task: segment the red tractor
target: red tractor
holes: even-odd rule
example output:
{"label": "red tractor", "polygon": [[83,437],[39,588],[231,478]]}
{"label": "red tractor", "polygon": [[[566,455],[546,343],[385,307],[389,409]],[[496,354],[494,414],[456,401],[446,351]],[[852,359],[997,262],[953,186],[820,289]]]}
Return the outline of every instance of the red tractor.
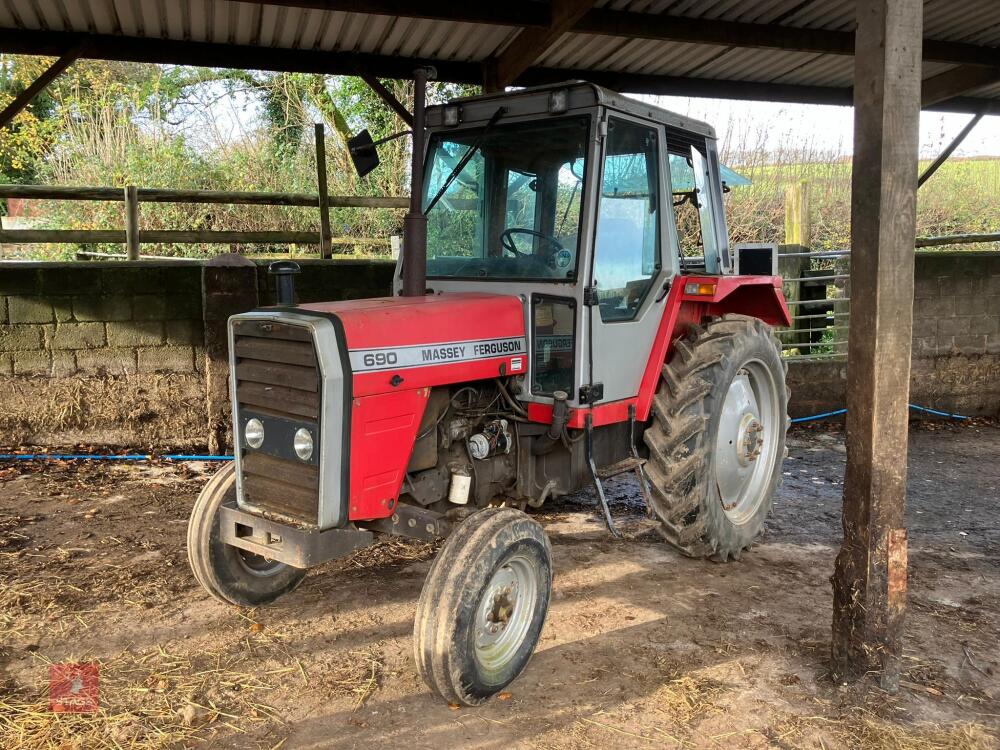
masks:
{"label": "red tractor", "polygon": [[724,183],[711,127],[582,82],[463,99],[416,111],[414,132],[415,197],[393,297],[294,306],[286,291],[284,304],[234,316],[229,322],[235,461],[213,476],[193,507],[188,534],[189,558],[197,580],[215,597],[240,606],[264,605],[295,589],[309,568],[370,544],[382,533],[432,540],[445,538],[418,600],[414,634],[416,667],[430,687],[451,703],[478,704],[508,685],[523,670],[535,647],[549,606],[552,578],[549,542],[526,510],[593,484],[611,534],[616,533],[601,480],[626,471],[634,472],[665,540],[687,555],[736,560],[760,535],[782,472],[788,395],[780,346],[770,326],[790,324],[772,246],[729,248],[723,203]]}

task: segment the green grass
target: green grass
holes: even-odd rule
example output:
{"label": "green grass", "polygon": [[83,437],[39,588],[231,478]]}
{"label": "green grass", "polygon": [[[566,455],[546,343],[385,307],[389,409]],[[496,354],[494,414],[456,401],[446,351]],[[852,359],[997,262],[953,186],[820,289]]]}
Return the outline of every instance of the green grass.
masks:
{"label": "green grass", "polygon": [[[842,249],[850,246],[850,211],[851,163],[847,159],[830,162],[750,164],[733,167],[752,180],[752,186],[734,189],[727,198],[730,232],[734,242],[782,242],[784,238],[785,189],[792,183],[803,180],[809,183],[813,247],[817,249]],[[1000,158],[951,159],[919,190],[917,209],[917,237],[1000,232]],[[997,243],[969,245],[968,249],[1000,249]],[[921,171],[931,162],[923,161],[920,166]],[[946,246],[945,250],[962,249],[955,246]]]}

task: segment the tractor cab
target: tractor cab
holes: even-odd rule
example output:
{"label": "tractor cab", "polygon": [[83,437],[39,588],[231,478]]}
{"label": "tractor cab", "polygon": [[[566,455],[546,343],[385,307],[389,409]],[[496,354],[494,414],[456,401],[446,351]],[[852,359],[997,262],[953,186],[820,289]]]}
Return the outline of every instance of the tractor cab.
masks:
{"label": "tractor cab", "polygon": [[[557,390],[568,393],[571,406],[635,397],[639,390],[642,367],[621,365],[652,346],[669,288],[678,274],[731,274],[722,189],[714,131],[707,125],[583,82],[576,82],[457,100],[427,109],[428,140],[424,164],[423,209],[427,219],[426,280],[433,294],[474,291],[521,295],[532,365],[521,391],[522,399],[546,403]],[[601,352],[591,370],[586,360],[591,349]],[[398,287],[402,282],[402,261],[398,269]]]}

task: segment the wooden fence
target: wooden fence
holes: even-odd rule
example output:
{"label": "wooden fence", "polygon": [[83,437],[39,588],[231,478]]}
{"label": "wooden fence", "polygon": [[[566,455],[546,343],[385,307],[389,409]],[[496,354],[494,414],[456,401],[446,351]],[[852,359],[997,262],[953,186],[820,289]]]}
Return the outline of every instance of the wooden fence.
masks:
{"label": "wooden fence", "polygon": [[[784,355],[803,360],[846,359],[850,318],[850,249],[811,251],[811,228],[809,206],[809,183],[802,181],[789,186],[786,192],[785,244],[779,254],[779,272],[783,277],[785,295],[792,319],[792,326],[778,331]],[[923,248],[1000,242],[1000,233],[982,233],[916,238],[915,249]]]}
{"label": "wooden fence", "polygon": [[[317,194],[159,189],[155,188],[63,187],[28,185],[0,185],[0,199],[17,198],[80,201],[125,202],[125,229],[118,230],[0,229],[0,244],[69,243],[118,243],[126,245],[127,259],[139,259],[141,244],[176,243],[230,244],[314,244],[319,246],[321,258],[331,258],[333,245],[338,243],[332,236],[329,212],[331,208],[348,207],[383,209],[405,209],[409,207],[409,197],[329,196],[327,191],[325,149],[323,125],[316,124],[317,166]],[[170,203],[316,207],[320,214],[320,231],[236,231],[194,230],[140,230],[140,207],[141,203]]]}

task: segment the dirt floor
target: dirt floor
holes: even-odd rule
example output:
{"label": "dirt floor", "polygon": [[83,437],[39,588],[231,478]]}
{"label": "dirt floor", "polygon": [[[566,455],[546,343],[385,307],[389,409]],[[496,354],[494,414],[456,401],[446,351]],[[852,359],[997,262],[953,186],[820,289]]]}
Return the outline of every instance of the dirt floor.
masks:
{"label": "dirt floor", "polygon": [[[901,692],[890,696],[872,685],[838,686],[828,678],[832,566],[838,540],[844,454],[843,436],[834,425],[792,430],[783,485],[765,541],[738,563],[725,566],[682,558],[648,532],[632,485],[624,480],[612,487],[615,514],[636,538],[619,542],[607,536],[587,492],[537,515],[553,541],[555,597],[538,651],[510,691],[477,709],[452,708],[431,695],[416,675],[410,651],[414,605],[434,551],[433,546],[389,541],[313,572],[299,590],[273,606],[251,611],[219,605],[197,587],[187,567],[183,538],[188,510],[213,466],[102,463],[0,466],[0,748],[184,747],[261,748],[643,747],[976,748],[1000,746],[1000,426],[981,423],[917,425],[912,429],[908,518],[912,550],[905,669]],[[48,709],[48,665],[66,661],[101,662],[101,712],[94,714],[51,714]]]}

